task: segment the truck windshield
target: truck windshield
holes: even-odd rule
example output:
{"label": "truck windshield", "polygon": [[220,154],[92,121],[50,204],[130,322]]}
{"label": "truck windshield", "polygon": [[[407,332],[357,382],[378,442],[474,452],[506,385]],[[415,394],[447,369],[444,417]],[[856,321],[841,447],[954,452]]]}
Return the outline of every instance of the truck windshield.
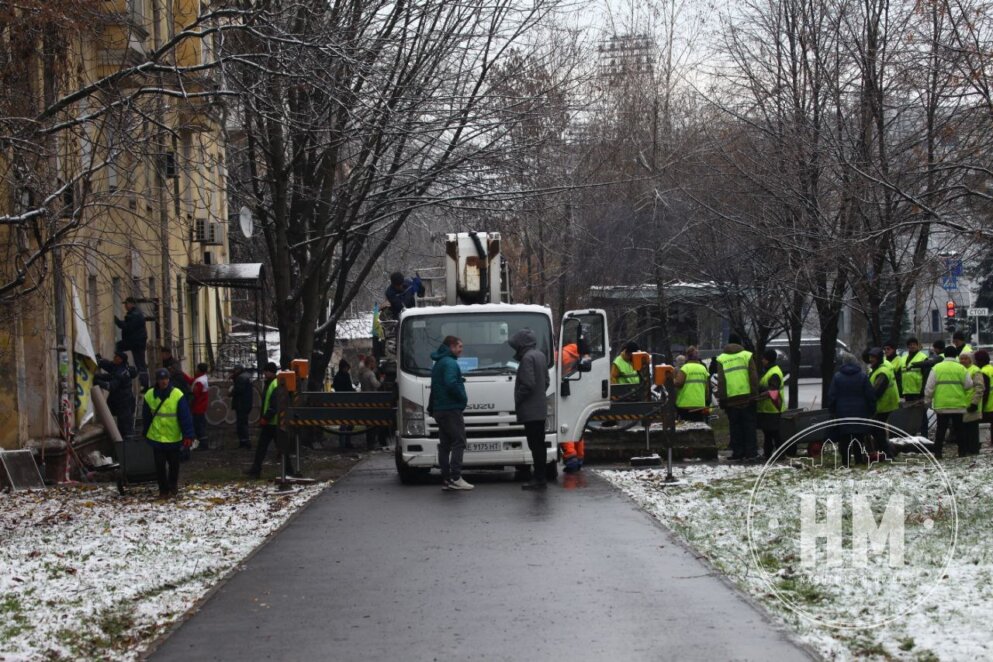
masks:
{"label": "truck windshield", "polygon": [[461,313],[421,316],[404,319],[402,323],[400,357],[401,369],[406,372],[424,376],[430,375],[433,364],[431,354],[437,350],[446,336],[455,336],[462,339],[464,347],[459,363],[463,373],[467,375],[500,374],[516,374],[517,363],[514,350],[506,343],[516,332],[524,328],[530,328],[536,335],[538,348],[552,365],[552,336],[550,322],[547,317],[538,313],[507,313]]}

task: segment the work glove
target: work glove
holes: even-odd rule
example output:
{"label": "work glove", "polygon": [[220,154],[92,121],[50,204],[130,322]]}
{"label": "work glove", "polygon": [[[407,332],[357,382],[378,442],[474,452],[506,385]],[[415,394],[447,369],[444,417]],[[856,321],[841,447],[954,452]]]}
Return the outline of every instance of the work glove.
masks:
{"label": "work glove", "polygon": [[190,438],[184,438],[182,442],[182,445],[184,449],[189,449],[191,448],[193,444],[193,440]]}
{"label": "work glove", "polygon": [[974,413],[978,411],[978,405],[976,404],[972,404],[968,406],[967,411],[969,413]]}

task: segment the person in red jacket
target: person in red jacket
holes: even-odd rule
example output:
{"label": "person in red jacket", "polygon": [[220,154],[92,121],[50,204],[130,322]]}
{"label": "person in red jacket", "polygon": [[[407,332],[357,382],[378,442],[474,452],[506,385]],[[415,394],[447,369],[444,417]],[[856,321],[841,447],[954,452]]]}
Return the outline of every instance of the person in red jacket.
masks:
{"label": "person in red jacket", "polygon": [[201,450],[209,450],[209,444],[207,434],[207,425],[206,414],[209,403],[209,383],[207,374],[209,367],[205,362],[197,364],[192,386],[191,403],[191,409],[196,436]]}

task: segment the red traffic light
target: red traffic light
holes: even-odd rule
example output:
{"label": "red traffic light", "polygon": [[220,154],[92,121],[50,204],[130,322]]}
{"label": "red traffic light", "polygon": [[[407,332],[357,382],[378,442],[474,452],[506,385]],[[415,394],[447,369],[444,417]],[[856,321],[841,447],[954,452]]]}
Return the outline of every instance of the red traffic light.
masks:
{"label": "red traffic light", "polygon": [[950,300],[946,303],[946,317],[951,319],[956,317],[956,305],[954,301]]}

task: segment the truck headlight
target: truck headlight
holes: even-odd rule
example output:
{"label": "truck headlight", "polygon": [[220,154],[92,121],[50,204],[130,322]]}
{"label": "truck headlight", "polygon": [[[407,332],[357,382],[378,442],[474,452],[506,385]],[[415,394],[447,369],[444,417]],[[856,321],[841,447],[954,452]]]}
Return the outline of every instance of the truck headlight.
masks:
{"label": "truck headlight", "polygon": [[555,402],[556,401],[555,394],[546,395],[546,410],[545,433],[553,433],[556,431]]}
{"label": "truck headlight", "polygon": [[420,404],[406,398],[402,398],[402,419],[403,423],[402,436],[407,437],[426,436],[425,414],[424,409]]}

